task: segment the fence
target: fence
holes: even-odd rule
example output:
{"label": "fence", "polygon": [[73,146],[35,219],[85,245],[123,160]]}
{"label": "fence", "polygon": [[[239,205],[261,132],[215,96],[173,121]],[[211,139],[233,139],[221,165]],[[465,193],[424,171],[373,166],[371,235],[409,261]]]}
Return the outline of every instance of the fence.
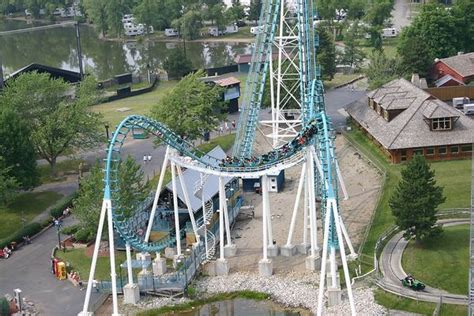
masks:
{"label": "fence", "polygon": [[424,90],[439,99],[445,101],[452,101],[453,98],[458,97],[469,97],[470,99],[474,99],[474,86],[453,86],[449,87],[428,88]]}

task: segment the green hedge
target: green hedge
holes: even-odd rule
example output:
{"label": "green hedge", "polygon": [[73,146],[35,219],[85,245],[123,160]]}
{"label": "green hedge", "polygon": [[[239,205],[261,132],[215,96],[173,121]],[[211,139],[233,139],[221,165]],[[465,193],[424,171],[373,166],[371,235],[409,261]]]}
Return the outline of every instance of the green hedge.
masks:
{"label": "green hedge", "polygon": [[7,302],[6,298],[0,298],[0,316],[6,316],[10,315],[10,307],[8,301]]}
{"label": "green hedge", "polygon": [[18,231],[12,236],[0,242],[0,247],[2,248],[8,245],[12,242],[16,242],[19,243],[23,241],[23,237],[25,236],[29,236],[31,237],[41,231],[43,227],[38,223],[34,222],[27,225]]}
{"label": "green hedge", "polygon": [[64,209],[65,209],[72,206],[72,202],[77,196],[77,191],[61,199],[57,202],[55,204],[51,209],[50,211],[50,215],[55,218],[62,216]]}
{"label": "green hedge", "polygon": [[71,226],[67,227],[66,227],[61,230],[61,233],[67,235],[73,235],[80,229],[80,225],[78,224],[74,225]]}

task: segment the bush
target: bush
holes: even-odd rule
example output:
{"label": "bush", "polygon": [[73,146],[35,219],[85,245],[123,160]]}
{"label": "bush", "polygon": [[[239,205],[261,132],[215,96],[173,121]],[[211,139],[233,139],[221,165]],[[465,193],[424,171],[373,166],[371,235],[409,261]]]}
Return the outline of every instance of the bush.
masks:
{"label": "bush", "polygon": [[55,218],[61,217],[63,213],[64,209],[65,209],[72,206],[72,200],[76,198],[77,196],[77,192],[75,192],[61,199],[57,202],[55,204],[51,209],[50,211],[50,215]]}
{"label": "bush", "polygon": [[6,298],[0,298],[0,316],[6,316],[10,315],[10,307],[8,302]]}
{"label": "bush", "polygon": [[94,239],[94,235],[91,231],[87,229],[81,228],[74,234],[74,238],[78,241],[87,243],[88,242]]}
{"label": "bush", "polygon": [[23,237],[25,236],[29,236],[31,237],[36,234],[42,230],[42,226],[40,223],[34,222],[32,223],[27,225],[23,228],[16,232],[12,237],[5,239],[4,240],[0,242],[0,247],[2,248],[8,245],[12,242],[16,242],[19,243],[23,241]]}
{"label": "bush", "polygon": [[61,230],[61,233],[67,235],[73,235],[80,229],[80,225],[78,224],[74,225],[71,226],[67,227],[66,227]]}

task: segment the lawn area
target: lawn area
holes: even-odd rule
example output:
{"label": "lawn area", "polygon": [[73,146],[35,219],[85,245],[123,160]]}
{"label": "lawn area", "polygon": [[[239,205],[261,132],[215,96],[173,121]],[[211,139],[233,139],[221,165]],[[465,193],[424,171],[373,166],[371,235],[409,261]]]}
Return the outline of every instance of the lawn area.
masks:
{"label": "lawn area", "polygon": [[[85,249],[74,249],[72,250],[67,250],[65,253],[61,251],[57,251],[56,254],[57,257],[70,264],[70,269],[78,272],[82,280],[87,280],[89,274],[92,258],[87,257],[85,254]],[[95,279],[100,280],[110,280],[110,264],[109,257],[99,257],[97,263],[96,271],[95,275]],[[117,277],[120,277],[119,265],[126,260],[126,255],[124,251],[116,251],[116,259]],[[126,271],[123,271],[123,275],[126,276]]]}
{"label": "lawn area", "polygon": [[63,181],[65,175],[72,174],[79,174],[79,165],[83,162],[83,172],[87,171],[88,168],[83,160],[79,159],[69,159],[64,161],[58,162],[56,165],[57,175],[56,179],[51,176],[51,170],[49,164],[38,166],[38,170],[40,174],[40,181],[42,184],[54,182],[59,181]]}
{"label": "lawn area", "polygon": [[459,225],[445,228],[443,234],[437,238],[427,240],[420,245],[416,245],[414,241],[410,241],[403,255],[402,262],[405,271],[412,274],[418,279],[430,286],[443,289],[451,293],[468,295],[469,249],[469,225]]}
{"label": "lawn area", "polygon": [[[389,207],[388,202],[400,179],[400,170],[405,166],[402,164],[392,165],[382,153],[359,129],[354,128],[345,135],[359,150],[367,156],[380,168],[385,171],[386,175],[383,192],[375,213],[372,225],[363,248],[362,253],[373,257],[373,251],[376,241],[388,228],[394,224],[394,220]],[[466,208],[470,206],[470,190],[471,160],[455,160],[451,161],[430,163],[435,172],[437,183],[443,186],[446,199],[445,203],[441,204],[439,209],[454,208]]]}
{"label": "lawn area", "polygon": [[[108,122],[112,129],[126,117],[129,115],[136,114],[148,115],[153,105],[157,104],[160,99],[177,84],[177,81],[160,81],[156,89],[151,92],[137,96],[97,105],[91,107],[92,111],[103,114],[103,122]],[[124,109],[126,108],[130,109],[122,112],[118,109]]]}
{"label": "lawn area", "polygon": [[220,136],[210,140],[209,142],[201,144],[197,148],[206,153],[210,151],[215,147],[219,145],[222,149],[226,152],[231,148],[234,143],[236,135],[234,134],[229,134],[221,136]]}
{"label": "lawn area", "polygon": [[325,90],[328,90],[333,88],[339,85],[343,84],[361,76],[363,74],[358,73],[348,74],[336,73],[334,77],[331,81],[325,81],[323,82]]}
{"label": "lawn area", "polygon": [[0,207],[0,217],[2,221],[0,228],[0,240],[10,236],[23,226],[22,221],[22,214],[25,219],[25,224],[27,224],[33,220],[36,216],[44,211],[63,197],[61,194],[54,192],[46,191],[44,192],[29,192],[18,195],[15,200],[6,206]]}

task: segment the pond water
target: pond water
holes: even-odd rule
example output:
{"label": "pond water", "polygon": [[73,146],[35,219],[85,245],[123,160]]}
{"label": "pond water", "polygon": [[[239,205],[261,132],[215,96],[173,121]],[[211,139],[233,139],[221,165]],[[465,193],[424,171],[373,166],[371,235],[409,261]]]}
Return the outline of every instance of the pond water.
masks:
{"label": "pond water", "polygon": [[[128,42],[100,40],[93,27],[83,25],[81,29],[81,45],[86,72],[93,73],[100,81],[126,72],[145,73],[148,65],[152,68],[160,67],[163,61],[177,49],[184,49],[182,42],[160,42],[156,41]],[[38,63],[70,70],[78,71],[78,62],[74,26],[32,31],[18,34],[0,35],[0,59],[3,64],[3,68],[6,75],[31,63]],[[237,54],[250,52],[251,44],[246,43],[218,42],[203,43],[199,42],[185,42],[185,48],[186,54],[195,68],[203,68],[218,67],[230,64]],[[0,20],[0,31],[32,27],[23,21]]]}
{"label": "pond water", "polygon": [[268,315],[277,316],[285,316],[312,315],[308,312],[310,311],[300,310],[295,311],[291,309],[285,308],[270,301],[257,301],[246,299],[235,299],[231,300],[227,300],[206,304],[188,312],[170,313],[165,315],[196,316],[206,316],[210,315],[217,316],[264,316]]}

